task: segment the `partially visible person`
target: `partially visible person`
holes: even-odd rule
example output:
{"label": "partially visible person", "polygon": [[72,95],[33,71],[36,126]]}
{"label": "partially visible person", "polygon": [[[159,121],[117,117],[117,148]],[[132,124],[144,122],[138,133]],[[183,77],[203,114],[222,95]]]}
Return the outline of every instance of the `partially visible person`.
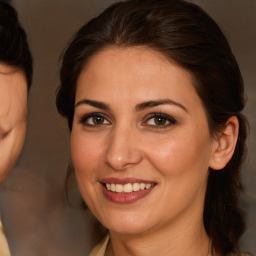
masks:
{"label": "partially visible person", "polygon": [[[26,131],[27,109],[27,98],[32,79],[32,58],[28,44],[26,34],[20,24],[18,18],[17,14],[14,8],[4,1],[0,1],[0,184],[3,182],[8,174],[14,166],[18,158],[23,146]],[[3,256],[10,255],[8,244],[3,229],[2,223],[0,221],[0,255]]]}
{"label": "partially visible person", "polygon": [[61,83],[57,97],[57,106],[60,113],[67,118],[71,136],[71,154],[79,187],[84,200],[91,211],[109,231],[104,240],[91,252],[91,256],[157,255],[174,256],[241,256],[239,241],[245,227],[243,215],[238,203],[238,199],[242,188],[240,177],[240,168],[244,158],[246,133],[246,119],[241,112],[245,106],[243,80],[236,60],[225,37],[216,23],[197,5],[181,0],[130,0],[113,4],[101,14],[83,26],[76,34],[63,55],[60,76]]}

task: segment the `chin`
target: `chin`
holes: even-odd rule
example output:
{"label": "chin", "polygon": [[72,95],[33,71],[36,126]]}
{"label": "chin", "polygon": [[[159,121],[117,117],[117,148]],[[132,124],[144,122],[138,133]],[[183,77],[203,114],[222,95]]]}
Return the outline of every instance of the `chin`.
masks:
{"label": "chin", "polygon": [[140,235],[144,233],[147,233],[147,229],[143,227],[139,226],[134,226],[126,225],[128,226],[116,227],[116,226],[108,228],[110,232],[116,233],[120,235],[129,236],[135,236]]}
{"label": "chin", "polygon": [[141,234],[147,232],[148,229],[149,231],[150,226],[146,219],[139,216],[126,214],[122,216],[120,215],[122,214],[117,214],[117,215],[110,217],[102,219],[100,221],[106,228],[112,232],[124,235],[136,235]]}

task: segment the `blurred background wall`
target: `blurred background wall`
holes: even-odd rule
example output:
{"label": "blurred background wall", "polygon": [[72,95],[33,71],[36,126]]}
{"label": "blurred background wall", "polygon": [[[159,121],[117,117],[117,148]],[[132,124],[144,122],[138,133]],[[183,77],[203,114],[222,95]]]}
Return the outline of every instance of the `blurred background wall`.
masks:
{"label": "blurred background wall", "polygon": [[[17,165],[1,188],[0,195],[0,207],[2,219],[5,224],[7,234],[10,244],[12,255],[25,256],[46,256],[87,255],[98,238],[90,236],[94,225],[94,220],[88,210],[82,210],[80,196],[73,181],[70,188],[72,205],[65,200],[64,183],[65,175],[69,158],[69,136],[66,123],[57,113],[55,105],[55,92],[59,83],[58,76],[58,58],[66,44],[81,25],[107,7],[114,0],[13,0],[12,2],[18,11],[21,22],[27,33],[34,59],[34,77],[29,99],[29,114],[27,138],[23,152]],[[250,122],[251,130],[248,142],[249,154],[248,159],[243,168],[243,176],[246,192],[242,199],[242,203],[248,212],[247,218],[248,228],[242,240],[242,248],[256,255],[256,132],[256,4],[256,0],[190,0],[205,9],[217,22],[224,31],[239,62],[244,79],[248,100],[245,112]]]}

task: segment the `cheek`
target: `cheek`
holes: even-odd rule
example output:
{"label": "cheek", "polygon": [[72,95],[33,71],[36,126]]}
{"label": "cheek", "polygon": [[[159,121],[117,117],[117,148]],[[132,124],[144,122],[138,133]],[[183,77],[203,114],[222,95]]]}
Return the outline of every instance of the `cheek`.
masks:
{"label": "cheek", "polygon": [[102,148],[100,140],[87,135],[84,137],[83,133],[74,127],[73,128],[71,134],[71,155],[74,167],[74,169],[79,189],[85,202],[92,212],[95,212],[97,205],[95,207],[95,202],[97,203],[99,195],[98,196],[99,191],[94,188],[99,186],[97,179],[99,171],[103,170],[102,165],[102,152],[100,149]]}
{"label": "cheek", "polygon": [[25,121],[17,127],[16,126],[13,130],[7,137],[0,140],[0,182],[2,182],[10,171],[14,166],[19,156],[23,146],[25,137],[26,127],[26,123]]}
{"label": "cheek", "polygon": [[90,135],[83,136],[82,132],[78,131],[76,127],[73,127],[73,129],[71,133],[71,154],[76,174],[79,175],[84,175],[82,176],[90,175],[90,173],[95,173],[94,171],[99,162],[99,161],[102,157],[101,147],[101,143],[99,139],[94,139],[93,136],[88,136]]}
{"label": "cheek", "polygon": [[147,157],[151,161],[152,165],[164,175],[179,175],[185,173],[197,171],[197,172],[204,171],[208,169],[209,159],[209,142],[208,137],[203,135],[201,138],[198,136],[194,136],[189,132],[185,133],[185,135],[179,136],[177,133],[177,136],[171,136],[168,138],[163,138],[158,140],[157,143],[151,143],[145,148]]}
{"label": "cheek", "polygon": [[10,170],[12,165],[13,160],[11,154],[12,142],[10,146],[10,144],[9,140],[5,139],[0,141],[0,183],[2,183],[5,178]]}

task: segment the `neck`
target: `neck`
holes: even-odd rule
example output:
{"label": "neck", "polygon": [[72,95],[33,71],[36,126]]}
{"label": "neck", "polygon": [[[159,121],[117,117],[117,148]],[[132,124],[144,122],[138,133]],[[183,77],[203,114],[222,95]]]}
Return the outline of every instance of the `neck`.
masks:
{"label": "neck", "polygon": [[191,221],[186,223],[186,225],[173,227],[166,226],[152,232],[150,231],[144,234],[130,235],[131,234],[121,235],[114,232],[110,232],[111,241],[107,250],[107,255],[112,255],[116,256],[120,255],[125,256],[144,256],[159,255],[159,251],[162,255],[175,256],[179,255],[180,256],[194,255],[201,256],[208,256],[210,240],[204,228],[203,222],[200,225],[196,222]]}

